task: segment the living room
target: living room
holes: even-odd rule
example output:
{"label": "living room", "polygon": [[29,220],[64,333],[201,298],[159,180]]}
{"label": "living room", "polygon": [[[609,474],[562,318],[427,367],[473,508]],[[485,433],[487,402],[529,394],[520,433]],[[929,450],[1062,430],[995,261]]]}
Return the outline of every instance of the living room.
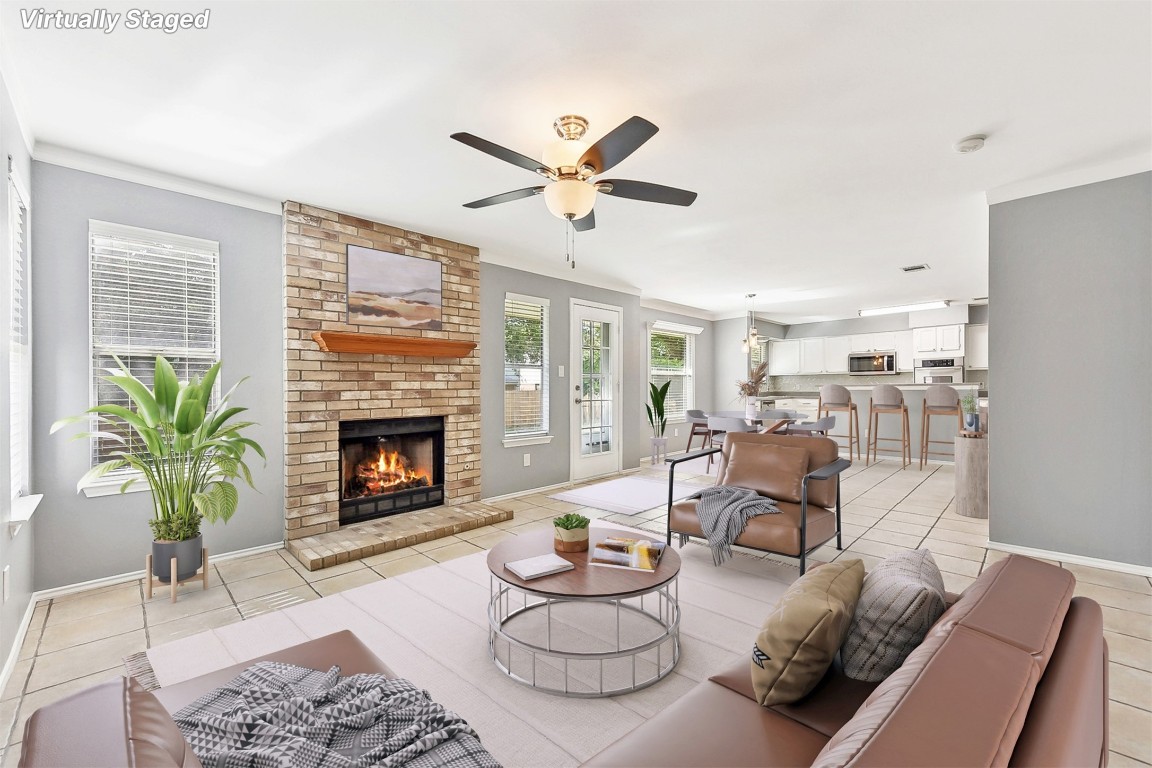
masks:
{"label": "living room", "polygon": [[[897,448],[843,470],[843,551],[828,544],[809,553],[814,562],[861,560],[870,571],[895,550],[931,549],[949,593],[960,593],[1009,552],[1058,563],[1076,576],[1076,594],[1101,603],[1110,677],[1111,762],[1152,762],[1152,402],[1152,265],[1148,200],[1152,167],[1152,38],[1148,3],[683,3],[292,3],[153,4],[174,19],[171,30],[127,26],[134,5],[59,3],[60,20],[26,20],[30,5],[0,5],[0,148],[9,159],[3,228],[4,316],[26,318],[30,335],[4,334],[0,416],[14,448],[3,457],[0,641],[4,662],[4,764],[16,764],[24,724],[35,709],[124,672],[123,658],[147,652],[156,673],[182,680],[309,639],[360,617],[359,636],[384,662],[458,708],[492,681],[421,680],[394,655],[427,643],[439,659],[467,651],[488,675],[500,674],[487,653],[484,555],[573,511],[665,538],[669,469],[653,460],[649,383],[676,379],[666,445],[671,460],[687,447],[690,410],[744,411],[736,385],[778,344],[865,334],[911,334],[921,326],[985,327],[988,360],[964,372],[973,391],[998,402],[988,419],[987,519],[958,516],[951,458],[904,467]],[[153,510],[146,482],[120,494],[124,478],[76,484],[110,448],[51,428],[101,401],[99,368],[132,350],[98,336],[128,292],[103,254],[148,235],[184,253],[214,253],[203,348],[165,347],[182,380],[220,359],[220,391],[247,409],[251,486],[240,478],[234,517],[203,528],[207,582],[144,594]],[[750,646],[763,618],[800,574],[796,560],[746,550],[719,569],[692,544],[679,549],[685,652],[673,672],[646,691],[579,703],[519,690],[512,699],[542,707],[529,734],[494,716],[491,726],[538,745],[573,706],[604,709],[546,755],[492,751],[505,764],[577,764],[628,733]],[[544,180],[453,134],[483,138],[533,157],[556,138],[554,119],[583,114],[590,145],[639,116],[660,128],[620,164],[619,174],[700,194],[689,206],[630,199],[626,182],[596,190],[595,229],[556,217],[545,193],[473,210],[462,204]],[[437,421],[429,486],[443,495],[416,512],[342,520],[356,505],[341,469],[364,421]],[[352,308],[353,283],[416,268],[434,264],[435,324],[403,326],[385,313]],[[850,378],[829,367],[769,375],[758,391],[766,409],[828,383],[855,385],[862,417],[873,383],[917,391],[910,357],[897,354],[895,375]],[[587,356],[575,327],[603,322],[613,333],[595,350],[618,376],[611,420],[582,421]],[[658,498],[634,514],[553,498],[616,480],[646,480]],[[431,645],[438,610],[473,634],[479,645]],[[376,587],[412,609],[380,618],[352,594]],[[680,369],[654,373],[653,333],[679,341]],[[947,308],[864,319],[859,310],[947,299]],[[530,318],[530,351],[513,360],[509,317]],[[686,462],[673,479],[703,487],[717,476]],[[21,295],[10,264],[22,258],[29,278]],[[479,706],[463,714],[489,745]],[[598,34],[566,31],[587,18]],[[457,348],[372,347],[416,342]],[[1111,408],[1076,408],[1102,395]],[[428,494],[416,484],[394,503]],[[978,153],[954,146],[979,135]]]}

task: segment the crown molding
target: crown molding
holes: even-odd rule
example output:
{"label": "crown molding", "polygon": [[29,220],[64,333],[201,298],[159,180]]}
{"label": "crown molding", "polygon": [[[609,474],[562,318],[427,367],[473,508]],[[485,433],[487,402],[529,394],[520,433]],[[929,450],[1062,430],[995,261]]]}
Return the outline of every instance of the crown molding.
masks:
{"label": "crown molding", "polygon": [[1152,170],[1152,155],[1142,154],[1102,164],[1047,176],[1008,184],[986,191],[986,198],[989,205],[1114,179],[1145,172]]}
{"label": "crown molding", "polygon": [[32,155],[34,160],[131,182],[214,201],[277,215],[282,215],[282,202],[194,180],[48,143],[36,142]]}
{"label": "crown molding", "polygon": [[650,297],[641,297],[640,304],[642,308],[686,316],[711,322],[717,319],[717,313],[715,312]]}

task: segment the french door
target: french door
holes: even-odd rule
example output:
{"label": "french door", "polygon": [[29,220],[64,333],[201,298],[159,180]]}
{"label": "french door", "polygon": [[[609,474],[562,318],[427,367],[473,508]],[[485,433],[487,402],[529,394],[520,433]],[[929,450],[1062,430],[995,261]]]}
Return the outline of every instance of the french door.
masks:
{"label": "french door", "polygon": [[621,420],[622,334],[621,328],[622,308],[572,299],[571,304],[571,425],[571,479],[575,481],[619,471],[621,467]]}

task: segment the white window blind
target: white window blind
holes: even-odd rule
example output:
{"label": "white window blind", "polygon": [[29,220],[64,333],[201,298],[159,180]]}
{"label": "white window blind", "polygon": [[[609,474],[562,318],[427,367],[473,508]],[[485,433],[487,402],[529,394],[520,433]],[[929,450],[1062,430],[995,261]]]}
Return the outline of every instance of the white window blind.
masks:
{"label": "white window blind", "polygon": [[686,411],[694,406],[693,376],[694,362],[693,358],[695,338],[694,334],[652,330],[650,334],[650,382],[660,387],[666,382],[671,382],[665,401],[665,415],[669,422],[687,420]]}
{"label": "white window blind", "polygon": [[[146,385],[152,387],[155,357],[160,354],[169,359],[181,381],[203,375],[219,358],[218,308],[219,282],[219,246],[217,242],[92,220],[89,224],[92,394],[92,404],[116,404],[131,408],[130,399],[116,386],[102,380],[109,368],[117,369],[116,356]],[[94,438],[92,442],[92,464],[103,462],[123,446],[111,440]]]}
{"label": "white window blind", "polygon": [[10,389],[9,393],[11,494],[14,498],[30,494],[31,359],[28,254],[28,210],[20,186],[9,172],[9,212],[11,268],[11,319],[9,353]]}
{"label": "white window blind", "polygon": [[507,293],[504,311],[505,326],[504,407],[505,436],[510,437],[548,434],[548,345],[547,340],[548,300]]}

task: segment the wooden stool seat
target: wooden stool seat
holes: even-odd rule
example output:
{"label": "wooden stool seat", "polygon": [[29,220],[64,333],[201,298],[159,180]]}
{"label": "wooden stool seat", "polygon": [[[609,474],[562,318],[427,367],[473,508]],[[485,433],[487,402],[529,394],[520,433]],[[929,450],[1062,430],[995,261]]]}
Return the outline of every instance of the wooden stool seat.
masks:
{"label": "wooden stool seat", "polygon": [[[920,468],[923,469],[930,455],[947,456],[955,457],[955,447],[954,438],[947,441],[929,440],[931,416],[956,416],[958,426],[958,434],[964,430],[963,414],[958,393],[954,388],[944,384],[930,386],[925,393],[922,409],[920,452]],[[947,445],[952,446],[953,451],[930,451],[930,444]]]}
{"label": "wooden stool seat", "polygon": [[[878,443],[882,441],[902,442],[902,469],[911,464],[911,448],[909,411],[903,400],[903,393],[893,385],[878,385],[873,388],[869,406],[869,432],[866,450],[866,466],[877,459]],[[878,432],[880,415],[888,413],[901,415],[901,438],[880,438]]]}

